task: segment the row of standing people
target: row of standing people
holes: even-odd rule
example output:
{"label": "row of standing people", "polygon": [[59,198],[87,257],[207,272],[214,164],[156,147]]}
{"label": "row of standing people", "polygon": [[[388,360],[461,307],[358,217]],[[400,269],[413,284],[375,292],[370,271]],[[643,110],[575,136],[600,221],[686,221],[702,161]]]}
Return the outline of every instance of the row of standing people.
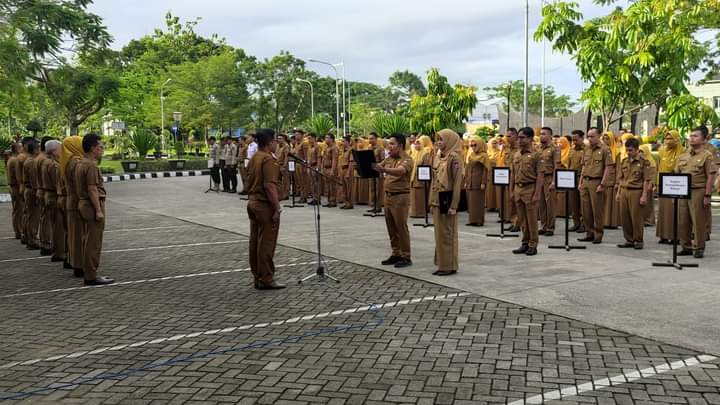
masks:
{"label": "row of standing people", "polygon": [[41,256],[48,256],[51,262],[62,263],[64,268],[74,270],[74,276],[84,278],[84,285],[103,285],[113,283],[112,279],[97,275],[101,252],[105,220],[105,204],[106,194],[101,173],[97,163],[104,151],[102,143],[97,135],[89,134],[84,137],[71,136],[59,141],[46,136],[39,142],[33,137],[23,138],[21,143],[13,144],[6,164],[12,202],[12,223],[16,238],[29,250],[39,250]]}

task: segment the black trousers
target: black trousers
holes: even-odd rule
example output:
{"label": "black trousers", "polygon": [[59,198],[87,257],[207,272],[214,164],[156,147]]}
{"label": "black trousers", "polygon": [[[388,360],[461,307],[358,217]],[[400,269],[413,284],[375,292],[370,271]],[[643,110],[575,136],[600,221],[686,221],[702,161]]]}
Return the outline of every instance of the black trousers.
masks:
{"label": "black trousers", "polygon": [[222,190],[225,191],[229,190],[229,179],[227,169],[225,164],[225,160],[220,160],[220,170],[222,177]]}
{"label": "black trousers", "polygon": [[220,173],[220,169],[219,166],[215,165],[215,166],[211,168],[210,173],[212,179],[215,185],[219,185],[221,181]]}
{"label": "black trousers", "polygon": [[236,192],[237,192],[238,178],[237,166],[228,166],[226,168],[228,175],[230,186],[230,190]]}

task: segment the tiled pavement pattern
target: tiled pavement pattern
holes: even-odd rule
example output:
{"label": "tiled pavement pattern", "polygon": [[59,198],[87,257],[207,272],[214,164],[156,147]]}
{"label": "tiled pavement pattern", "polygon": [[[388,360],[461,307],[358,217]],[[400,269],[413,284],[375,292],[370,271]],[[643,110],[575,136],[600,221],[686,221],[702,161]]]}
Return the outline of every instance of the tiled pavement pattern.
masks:
{"label": "tiled pavement pattern", "polygon": [[[349,403],[475,404],[532,403],[553,403],[629,404],[720,404],[720,371],[717,359],[697,364],[697,357],[703,354],[561,317],[344,262],[329,262],[330,268],[343,282],[295,284],[295,280],[314,270],[314,254],[280,246],[276,255],[279,277],[290,285],[285,291],[263,292],[251,289],[245,237],[111,203],[105,243],[106,254],[102,257],[102,272],[122,281],[154,280],[86,290],[65,270],[45,260],[7,260],[37,257],[12,240],[8,221],[0,223],[0,394],[2,398],[47,387],[62,387],[12,402],[157,404],[176,403]],[[558,391],[609,378],[611,387],[597,386],[575,396],[559,396]],[[627,382],[621,377],[656,365],[660,374]],[[665,371],[660,365],[686,360],[690,366]],[[0,206],[0,218],[9,218],[8,205]],[[190,357],[195,359],[158,366],[153,365]],[[143,250],[136,249],[176,245],[180,247]],[[79,380],[88,383],[71,387],[67,385]],[[114,378],[92,380],[103,375]]]}

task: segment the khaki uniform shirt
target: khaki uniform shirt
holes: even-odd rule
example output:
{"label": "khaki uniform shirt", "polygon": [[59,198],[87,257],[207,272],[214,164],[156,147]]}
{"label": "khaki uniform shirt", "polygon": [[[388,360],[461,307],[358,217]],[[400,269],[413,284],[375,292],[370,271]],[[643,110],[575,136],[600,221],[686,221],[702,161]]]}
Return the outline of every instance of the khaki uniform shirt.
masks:
{"label": "khaki uniform shirt", "polygon": [[288,154],[290,148],[288,144],[284,143],[279,143],[276,154],[278,163],[282,170],[287,170]]}
{"label": "khaki uniform shirt", "polygon": [[577,149],[573,147],[570,153],[569,160],[569,167],[568,169],[577,171],[579,176],[583,166],[584,148]]}
{"label": "khaki uniform shirt", "polygon": [[539,174],[543,173],[543,167],[542,158],[540,152],[533,150],[526,151],[520,150],[513,155],[512,165],[514,170],[513,179],[514,184],[521,184],[526,185],[535,183]]}
{"label": "khaki uniform shirt", "polygon": [[36,171],[36,160],[34,156],[28,156],[23,165],[23,183],[26,190],[29,190],[37,187],[35,183]]}
{"label": "khaki uniform shirt", "polygon": [[319,146],[320,145],[308,145],[308,160],[311,166],[311,167],[316,168],[320,165],[321,161],[321,150]]}
{"label": "khaki uniform shirt", "polygon": [[538,150],[541,154],[541,170],[546,176],[554,173],[555,168],[560,166],[560,153],[558,148],[554,145],[550,144],[551,145],[543,146]]}
{"label": "khaki uniform shirt", "polygon": [[705,188],[709,176],[713,175],[714,156],[706,149],[701,148],[697,151],[691,148],[679,156],[675,171],[679,173],[687,174],[691,174],[691,188],[695,189],[700,188]]}
{"label": "khaki uniform shirt", "polygon": [[57,178],[53,174],[54,169],[55,171],[55,166],[59,166],[59,163],[55,160],[51,158],[46,158],[43,162],[42,168],[41,169],[44,188],[45,186],[45,191],[53,194],[57,194]]}
{"label": "khaki uniform shirt", "polygon": [[65,181],[66,188],[68,209],[71,210],[77,210],[79,197],[78,197],[76,183],[76,173],[79,165],[81,161],[80,159],[71,159],[66,166]]}
{"label": "khaki uniform shirt", "polygon": [[433,160],[433,173],[431,185],[430,202],[431,207],[439,207],[439,193],[453,190],[453,196],[450,208],[456,210],[459,204],[460,196],[463,180],[462,159],[456,153],[452,153],[443,159],[438,155]]}
{"label": "khaki uniform shirt", "polygon": [[35,180],[38,185],[34,185],[34,188],[42,193],[45,189],[44,181],[42,171],[43,173],[43,168],[44,164],[47,159],[47,155],[42,151],[35,159]]}
{"label": "khaki uniform shirt", "polygon": [[488,170],[483,162],[490,162],[486,154],[485,156],[475,160],[471,160],[466,164],[465,173],[465,182],[468,190],[481,189],[481,185],[486,185],[488,174]]}
{"label": "khaki uniform shirt", "polygon": [[615,163],[608,147],[601,143],[598,143],[595,147],[587,146],[584,151],[583,160],[583,176],[593,179],[601,179],[603,176],[605,168],[610,166],[614,166]]}
{"label": "khaki uniform shirt", "polygon": [[376,145],[373,149],[374,154],[376,163],[378,163],[382,162],[385,158],[385,152],[384,147],[380,145]]}
{"label": "khaki uniform shirt", "polygon": [[339,172],[341,177],[351,177],[352,173],[349,168],[351,163],[352,157],[352,148],[344,148],[340,153],[338,161],[338,166]]}
{"label": "khaki uniform shirt", "polygon": [[629,189],[643,189],[645,181],[652,181],[654,176],[652,168],[649,161],[638,154],[638,157],[632,160],[628,157],[624,158],[621,163],[619,180],[620,182],[620,186]]}
{"label": "khaki uniform shirt", "polygon": [[248,176],[249,188],[249,199],[255,201],[259,201],[270,202],[264,186],[267,183],[275,184],[279,189],[281,182],[281,170],[277,160],[272,154],[258,150],[250,160]]}
{"label": "khaki uniform shirt", "polygon": [[21,179],[19,171],[20,166],[20,162],[18,156],[11,156],[7,163],[7,171],[6,175],[7,179],[7,183],[13,191],[17,191],[17,189],[21,183]]}
{"label": "khaki uniform shirt", "polygon": [[[333,144],[331,147],[326,148],[322,156],[322,167],[327,171],[332,169],[336,166],[339,153],[337,146]],[[336,173],[331,173],[334,174]]]}
{"label": "khaki uniform shirt", "polygon": [[709,143],[705,143],[704,145],[703,143],[703,149],[707,150],[709,152],[713,155],[714,169],[715,173],[720,167],[720,150],[716,148],[716,147]]}
{"label": "khaki uniform shirt", "polygon": [[106,198],[106,192],[100,169],[94,159],[83,158],[78,164],[75,170],[75,186],[77,194],[79,200],[88,200],[90,199],[88,190],[89,186],[96,186],[100,199],[102,200]]}
{"label": "khaki uniform shirt", "polygon": [[404,151],[396,158],[391,156],[383,160],[379,165],[385,168],[396,168],[403,167],[406,169],[406,173],[401,176],[394,176],[388,173],[385,173],[384,182],[384,191],[387,193],[410,193],[410,182],[414,165],[413,161]]}

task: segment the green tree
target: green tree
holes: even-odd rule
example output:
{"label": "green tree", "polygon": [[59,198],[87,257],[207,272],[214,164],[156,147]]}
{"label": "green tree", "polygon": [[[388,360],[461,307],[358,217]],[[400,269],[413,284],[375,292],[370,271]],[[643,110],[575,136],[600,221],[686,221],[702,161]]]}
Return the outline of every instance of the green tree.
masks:
{"label": "green tree", "polygon": [[353,102],[350,106],[351,119],[350,120],[350,126],[353,131],[364,135],[373,130],[373,125],[374,117],[382,112],[379,108],[376,108],[362,102]]}
{"label": "green tree", "polygon": [[403,107],[407,107],[413,95],[423,96],[427,95],[427,90],[421,79],[418,75],[407,70],[404,71],[395,71],[389,78],[390,92],[395,94],[398,100],[398,104]]}
{"label": "green tree", "polygon": [[408,113],[412,130],[423,134],[433,134],[442,129],[449,128],[459,130],[462,126],[463,122],[474,109],[477,103],[476,88],[458,84],[451,86],[446,77],[441,75],[437,69],[433,68],[428,73],[428,91],[426,96],[416,95],[412,97]]}
{"label": "green tree", "polygon": [[42,132],[44,129],[42,123],[36,118],[34,118],[29,121],[26,126],[27,130],[32,133],[33,137],[36,137],[38,132]]}
{"label": "green tree", "polygon": [[[625,9],[618,7],[608,15],[590,19],[581,23],[583,16],[578,10],[578,4],[573,2],[558,2],[543,6],[543,20],[535,34],[536,41],[544,37],[553,42],[554,49],[571,54],[582,79],[590,85],[581,95],[581,100],[602,116],[604,127],[648,105],[654,105],[661,109],[667,106],[675,98],[688,93],[686,86],[690,73],[698,70],[710,57],[709,47],[698,40],[696,35],[703,29],[718,28],[717,0],[633,0]],[[599,4],[612,4],[614,0],[595,0]],[[696,108],[688,103],[687,108]]]}
{"label": "green tree", "polygon": [[[516,110],[522,110],[523,106],[524,92],[524,84],[522,80],[518,80],[483,89],[493,97],[507,100],[508,94],[508,86],[510,89],[510,108]],[[568,95],[557,95],[553,86],[546,86],[544,91],[545,97],[545,115],[550,117],[563,116],[571,114],[574,104]],[[536,84],[532,84],[528,86],[528,110],[530,113],[540,115],[542,110],[542,85]],[[507,110],[507,101],[501,105],[504,110]]]}

